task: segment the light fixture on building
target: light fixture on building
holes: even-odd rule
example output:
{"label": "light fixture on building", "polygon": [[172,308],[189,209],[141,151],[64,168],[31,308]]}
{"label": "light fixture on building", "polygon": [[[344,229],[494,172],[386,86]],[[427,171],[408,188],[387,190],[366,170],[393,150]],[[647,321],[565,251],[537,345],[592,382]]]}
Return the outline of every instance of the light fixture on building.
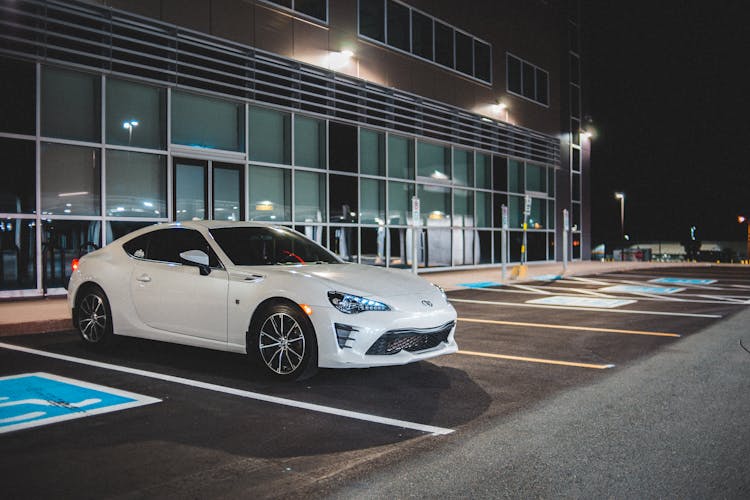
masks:
{"label": "light fixture on building", "polygon": [[335,71],[340,70],[347,66],[354,55],[353,51],[347,49],[339,52],[330,52],[327,57],[327,64],[328,68]]}
{"label": "light fixture on building", "polygon": [[440,211],[433,211],[429,213],[428,218],[432,220],[440,220],[444,219],[444,214]]}
{"label": "light fixture on building", "polygon": [[255,210],[260,211],[272,211],[273,209],[273,203],[270,201],[265,200],[267,201],[262,201],[255,205]]}

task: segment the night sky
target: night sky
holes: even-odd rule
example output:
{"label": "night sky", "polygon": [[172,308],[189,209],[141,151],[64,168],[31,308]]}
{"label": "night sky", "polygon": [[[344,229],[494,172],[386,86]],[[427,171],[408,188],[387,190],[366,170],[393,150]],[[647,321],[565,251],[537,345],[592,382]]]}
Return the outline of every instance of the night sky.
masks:
{"label": "night sky", "polygon": [[750,215],[750,82],[746,75],[750,58],[750,40],[745,1],[695,1],[657,0],[653,1],[583,0],[584,113],[590,114],[597,134],[592,143],[592,221],[593,245],[618,240],[620,236],[619,201],[614,199],[614,191],[626,192],[625,229],[633,242],[683,240],[689,236],[689,227],[695,225],[700,240],[743,240],[747,229],[736,222],[737,214]]}

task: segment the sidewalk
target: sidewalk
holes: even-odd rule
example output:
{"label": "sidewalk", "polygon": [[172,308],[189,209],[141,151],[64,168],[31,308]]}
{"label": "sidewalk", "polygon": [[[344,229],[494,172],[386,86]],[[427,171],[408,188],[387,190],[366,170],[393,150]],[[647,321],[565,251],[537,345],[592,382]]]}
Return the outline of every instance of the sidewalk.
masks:
{"label": "sidewalk", "polygon": [[[0,337],[24,334],[33,334],[72,330],[71,314],[65,297],[49,297],[35,300],[0,301]],[[507,265],[507,276],[504,282],[501,277],[501,268],[497,266],[478,269],[420,273],[423,278],[440,286],[447,291],[461,289],[459,285],[481,282],[506,283],[520,283],[524,281],[532,281],[541,277],[554,277],[563,275],[562,263],[529,263],[524,280],[515,280],[510,277],[513,266]],[[569,264],[564,276],[584,275],[636,269],[703,264],[640,262],[615,262],[581,261]]]}

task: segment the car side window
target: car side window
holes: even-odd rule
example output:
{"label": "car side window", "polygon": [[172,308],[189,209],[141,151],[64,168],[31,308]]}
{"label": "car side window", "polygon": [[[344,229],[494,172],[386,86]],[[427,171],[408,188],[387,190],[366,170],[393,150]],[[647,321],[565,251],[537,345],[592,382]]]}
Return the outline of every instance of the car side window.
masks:
{"label": "car side window", "polygon": [[152,232],[146,256],[147,259],[164,262],[179,263],[185,262],[180,257],[180,253],[190,250],[200,250],[208,254],[209,258],[209,266],[215,268],[220,267],[219,259],[206,240],[199,232],[191,229],[183,228],[169,228]]}
{"label": "car side window", "polygon": [[149,242],[151,237],[151,233],[147,233],[131,240],[123,244],[123,248],[130,256],[141,259],[145,258],[148,250]]}

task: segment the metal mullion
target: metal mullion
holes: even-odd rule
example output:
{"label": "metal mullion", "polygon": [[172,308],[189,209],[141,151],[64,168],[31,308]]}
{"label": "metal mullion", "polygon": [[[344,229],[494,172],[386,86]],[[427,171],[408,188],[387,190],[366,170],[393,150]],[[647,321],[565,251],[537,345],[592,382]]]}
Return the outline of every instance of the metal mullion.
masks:
{"label": "metal mullion", "polygon": [[43,274],[45,271],[43,264],[42,239],[42,228],[41,215],[42,211],[41,190],[41,111],[42,102],[41,97],[41,64],[36,62],[35,66],[36,86],[35,92],[36,96],[35,117],[35,194],[36,198],[35,203],[36,215],[35,219],[36,257],[35,267],[37,276],[37,293],[44,294]]}
{"label": "metal mullion", "polygon": [[[100,77],[100,116],[100,138],[101,142],[100,153],[100,214],[103,218],[106,214],[106,125],[106,77],[102,74]],[[100,233],[100,249],[106,245],[106,232],[105,223],[102,221],[102,229]]]}

